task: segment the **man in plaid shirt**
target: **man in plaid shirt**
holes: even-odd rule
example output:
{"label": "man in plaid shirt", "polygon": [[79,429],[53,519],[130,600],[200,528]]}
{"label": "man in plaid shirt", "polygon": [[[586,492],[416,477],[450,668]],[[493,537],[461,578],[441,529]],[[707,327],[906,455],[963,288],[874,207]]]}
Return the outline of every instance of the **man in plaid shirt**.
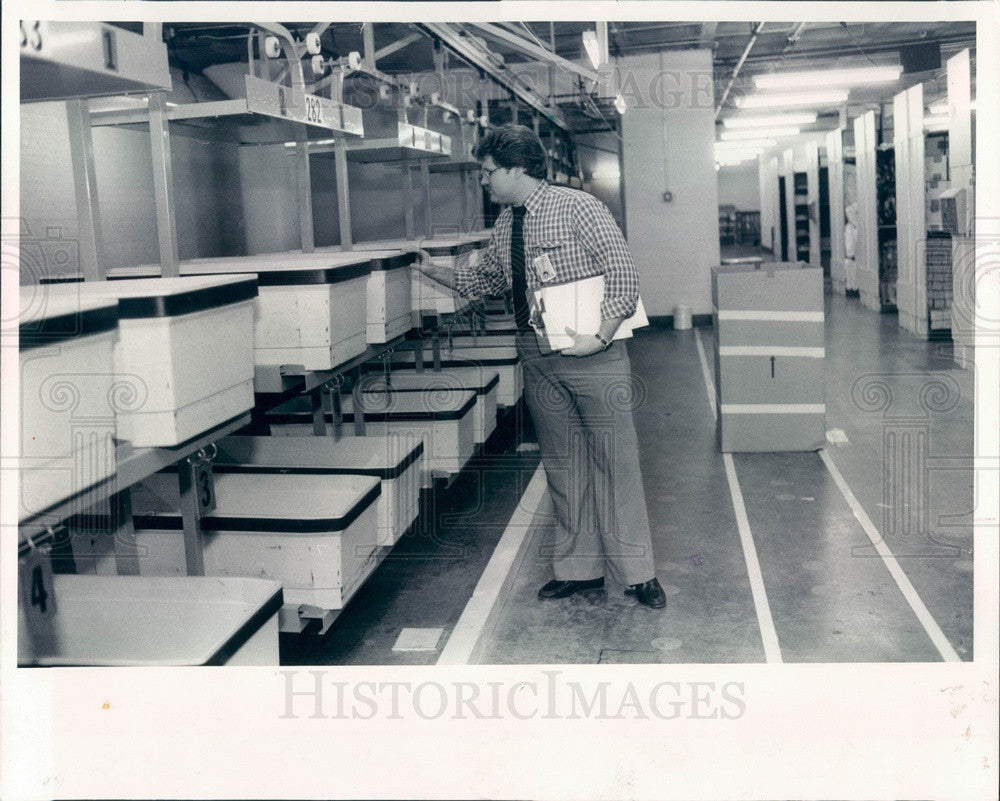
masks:
{"label": "man in plaid shirt", "polygon": [[[534,423],[558,526],[552,549],[554,579],[539,589],[540,599],[565,598],[579,591],[603,587],[607,572],[648,608],[663,608],[666,596],[654,574],[652,544],[638,458],[638,444],[632,416],[631,367],[623,341],[612,339],[621,322],[634,313],[638,299],[638,275],[624,237],[605,205],[585,192],[546,184],[546,152],[537,135],[525,126],[505,125],[490,131],[477,146],[475,155],[481,162],[482,179],[494,202],[507,205],[498,217],[487,249],[476,265],[458,270],[433,266],[426,257],[417,269],[471,299],[513,291],[518,353],[523,365],[526,401]],[[600,306],[601,322],[596,336],[567,331],[574,341],[568,349],[552,352],[535,332],[542,320],[530,301],[535,288],[604,275],[605,293]]]}

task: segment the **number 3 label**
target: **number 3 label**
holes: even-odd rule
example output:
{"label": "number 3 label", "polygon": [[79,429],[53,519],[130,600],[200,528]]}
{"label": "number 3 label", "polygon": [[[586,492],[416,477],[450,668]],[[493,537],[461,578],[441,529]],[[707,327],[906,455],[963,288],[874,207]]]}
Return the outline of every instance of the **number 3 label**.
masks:
{"label": "number 3 label", "polygon": [[49,625],[56,612],[56,600],[53,587],[53,580],[50,556],[51,549],[47,547],[32,549],[19,560],[19,584],[21,592],[21,599],[29,627],[36,631]]}

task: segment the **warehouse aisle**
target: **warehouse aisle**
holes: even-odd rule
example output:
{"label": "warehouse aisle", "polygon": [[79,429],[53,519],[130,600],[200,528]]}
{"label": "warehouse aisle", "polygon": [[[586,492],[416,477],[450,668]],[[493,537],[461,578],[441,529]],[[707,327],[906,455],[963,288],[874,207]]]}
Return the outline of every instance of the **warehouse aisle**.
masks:
{"label": "warehouse aisle", "polygon": [[[971,510],[972,506],[972,375],[953,366],[949,344],[922,342],[898,328],[896,317],[872,314],[854,299],[827,297],[827,427],[834,441],[823,453],[734,454],[738,496],[746,510],[753,559],[760,562],[761,594],[755,601],[721,454],[716,450],[713,414],[699,362],[698,338],[711,376],[711,331],[648,331],[629,346],[643,398],[635,412],[659,573],[668,593],[667,609],[662,614],[639,606],[616,587],[541,604],[533,595],[549,574],[537,555],[547,533],[541,513],[536,519],[518,575],[481,647],[481,662],[763,662],[766,625],[773,625],[776,649],[770,659],[797,662],[933,661],[972,658]],[[875,550],[869,531],[892,552],[887,561]]]}
{"label": "warehouse aisle", "polygon": [[667,595],[667,611],[660,612],[638,606],[619,586],[545,603],[536,598],[537,589],[552,576],[542,551],[551,531],[542,521],[532,529],[521,571],[506,600],[481,661],[489,663],[544,662],[573,663],[622,662],[755,662],[763,659],[746,570],[740,551],[723,465],[716,452],[714,427],[694,343],[695,332],[639,331],[629,348],[636,381],[635,416],[658,573]]}

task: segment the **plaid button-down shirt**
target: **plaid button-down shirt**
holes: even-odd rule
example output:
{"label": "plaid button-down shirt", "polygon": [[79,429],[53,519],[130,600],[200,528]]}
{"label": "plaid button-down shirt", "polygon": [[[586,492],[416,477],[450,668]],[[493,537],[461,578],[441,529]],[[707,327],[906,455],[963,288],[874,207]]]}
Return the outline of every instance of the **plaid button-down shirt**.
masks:
{"label": "plaid button-down shirt", "polygon": [[[605,294],[601,306],[602,319],[632,316],[638,302],[638,273],[624,237],[606,206],[588,193],[569,188],[551,186],[543,182],[525,201],[524,233],[526,278],[530,291],[537,289],[544,284],[558,284],[600,275],[605,275]],[[478,262],[455,271],[456,288],[463,297],[473,298],[501,294],[511,288],[510,244],[513,213],[507,206],[497,218],[489,243]],[[534,260],[546,254],[555,272],[550,281],[542,282]]]}

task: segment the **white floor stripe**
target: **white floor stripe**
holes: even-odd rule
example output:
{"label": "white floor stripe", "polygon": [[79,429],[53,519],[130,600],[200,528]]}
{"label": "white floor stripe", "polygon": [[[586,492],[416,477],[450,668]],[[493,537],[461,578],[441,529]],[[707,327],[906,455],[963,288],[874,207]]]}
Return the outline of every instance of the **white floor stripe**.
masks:
{"label": "white floor stripe", "polygon": [[495,550],[475,589],[436,664],[447,664],[456,665],[467,664],[488,622],[494,606],[523,543],[546,489],[546,481],[543,467],[539,465],[530,481]]}
{"label": "white floor stripe", "polygon": [[[763,581],[761,570],[734,464],[731,454],[724,454],[723,458],[728,482],[751,587],[751,591],[762,639],[767,663],[782,663],[781,652]],[[717,420],[718,414],[715,388],[700,335],[695,331],[695,338],[699,357],[713,415]]]}
{"label": "white floor stripe", "polygon": [[960,662],[961,660],[921,599],[888,547],[883,540],[880,533],[850,489],[842,475],[826,451],[822,449],[819,454],[845,499],[874,547],[879,554],[903,595],[918,618],[945,662]]}
{"label": "white floor stripe", "polygon": [[781,663],[782,659],[779,642],[771,613],[760,566],[743,498],[737,477],[732,454],[724,453],[723,458],[747,569],[755,608],[763,642],[767,663]]}
{"label": "white floor stripe", "polygon": [[709,401],[714,419],[718,419],[718,414],[716,398],[716,392],[713,379],[708,364],[701,338],[697,330],[695,330],[695,339],[699,358],[708,395]]}

